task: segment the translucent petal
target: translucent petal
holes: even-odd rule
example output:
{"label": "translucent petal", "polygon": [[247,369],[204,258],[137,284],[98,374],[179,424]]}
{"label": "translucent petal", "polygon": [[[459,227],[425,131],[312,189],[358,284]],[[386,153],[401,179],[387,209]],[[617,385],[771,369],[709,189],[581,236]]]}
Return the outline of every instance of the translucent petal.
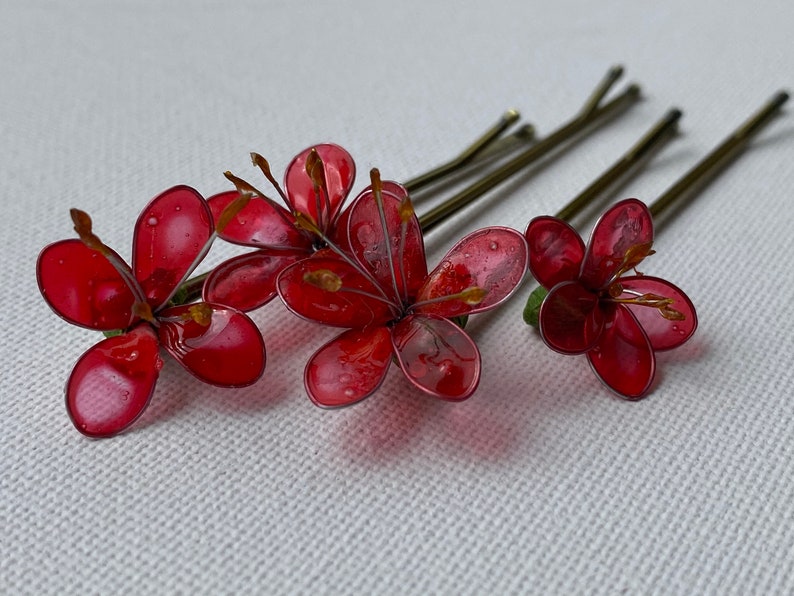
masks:
{"label": "translucent petal", "polygon": [[367,330],[348,330],[319,349],[312,357],[305,370],[305,386],[310,399],[316,404],[323,407],[336,407],[350,405],[364,399],[376,391],[383,381],[389,368],[392,357],[391,335],[387,327],[374,327]]}
{"label": "translucent petal", "polygon": [[645,204],[636,199],[627,199],[614,205],[599,219],[592,233],[582,265],[580,280],[590,288],[600,289],[611,279],[623,262],[627,252],[631,248],[653,242],[653,225],[650,213]]}
{"label": "translucent petal", "polygon": [[306,161],[312,149],[316,149],[324,164],[325,178],[328,189],[328,198],[321,192],[319,199],[323,225],[326,232],[341,209],[343,203],[352,188],[355,177],[355,166],[352,156],[343,148],[334,144],[319,144],[305,149],[294,158],[286,170],[284,184],[288,197],[294,209],[309,216],[316,222],[320,223],[318,216],[318,200],[311,177],[306,172]]}
{"label": "translucent petal", "polygon": [[461,401],[469,397],[474,391],[479,383],[481,363],[479,351],[470,337],[456,325],[446,319],[430,315],[412,315],[403,319],[392,328],[392,342],[401,368],[406,376],[416,387],[429,394],[442,399],[452,401]]}
{"label": "translucent petal", "polygon": [[[624,277],[620,280],[624,290],[629,290],[642,294],[650,293],[673,299],[670,307],[684,316],[684,320],[671,320],[663,316],[658,309],[644,306],[632,305],[627,305],[636,318],[648,337],[654,350],[659,351],[672,349],[682,344],[689,339],[697,328],[697,318],[695,307],[685,293],[676,286],[665,280],[649,276]],[[631,298],[629,294],[623,294],[622,298]]]}
{"label": "translucent petal", "polygon": [[221,305],[201,303],[209,307],[212,312],[209,324],[202,324],[190,318],[190,309],[197,305],[184,305],[166,309],[157,315],[160,322],[159,335],[161,343],[172,356],[190,372],[202,381],[218,386],[235,387],[250,385],[259,379],[265,368],[265,346],[260,332],[251,319],[242,312]]}
{"label": "translucent petal", "polygon": [[133,269],[154,311],[168,298],[172,291],[189,269],[203,249],[213,231],[212,217],[206,202],[196,190],[186,186],[176,186],[158,195],[141,213],[136,224],[133,247]]}
{"label": "translucent petal", "polygon": [[603,330],[604,322],[603,313],[599,305],[598,296],[576,281],[561,283],[552,288],[542,303],[539,313],[539,329],[544,342],[552,349],[563,354],[579,354],[590,350],[598,341]]}
{"label": "translucent petal", "polygon": [[[280,297],[288,308],[296,314],[307,319],[332,326],[362,328],[387,322],[399,314],[395,307],[375,297],[381,295],[378,288],[358,270],[348,263],[337,258],[315,256],[300,261],[286,268],[278,278],[277,286]],[[324,289],[305,280],[307,274],[314,275],[338,276],[341,286],[338,290]]]}
{"label": "translucent petal", "polygon": [[[374,195],[369,187],[357,197],[346,215],[348,219],[347,234],[351,251],[361,265],[367,269],[390,295],[395,295],[395,278],[397,287],[397,294],[403,301],[412,301],[427,276],[427,268],[422,234],[417,218],[412,216],[407,220],[404,233],[399,207],[406,195],[403,187],[395,183],[384,182],[382,193],[384,212],[387,229],[384,231]],[[391,249],[391,261],[387,250]]]}
{"label": "translucent petal", "polygon": [[445,317],[473,314],[493,308],[510,296],[524,277],[527,265],[527,247],[523,236],[513,229],[501,227],[489,227],[471,233],[452,248],[428,277],[419,292],[416,301],[421,302],[455,294],[472,287],[477,287],[487,292],[481,302],[471,305],[458,299],[448,300],[420,306],[416,312],[431,313]]}
{"label": "translucent petal", "polygon": [[[277,204],[268,202],[254,196],[240,212],[231,219],[220,235],[226,241],[246,246],[292,248],[310,248],[312,240],[309,235],[301,231],[292,223],[294,219],[290,212]],[[207,201],[213,216],[213,220],[217,222],[222,212],[238,195],[237,191],[230,191],[212,196]]]}
{"label": "translucent petal", "polygon": [[46,247],[40,253],[37,264],[37,278],[42,297],[57,314],[73,324],[98,330],[126,329],[132,322],[133,294],[119,273],[101,253],[89,248],[78,239],[57,242]]}
{"label": "translucent petal", "polygon": [[643,397],[650,387],[655,371],[655,357],[649,340],[630,310],[624,306],[611,304],[607,307],[605,326],[599,342],[587,355],[593,370],[606,385],[623,397],[634,400]]}
{"label": "translucent petal", "polygon": [[141,324],[125,334],[105,339],[91,348],[79,359],[72,372],[66,387],[66,404],[69,415],[76,428],[82,433],[92,437],[106,437],[119,433],[133,423],[144,411],[150,400],[162,365],[157,338],[148,324]]}
{"label": "translucent petal", "polygon": [[303,251],[262,249],[251,253],[235,257],[222,263],[211,272],[203,287],[203,299],[208,302],[223,304],[245,312],[256,309],[267,303],[276,296],[276,281],[278,276],[285,268],[301,259],[309,257],[309,253]]}
{"label": "translucent petal", "polygon": [[541,216],[531,220],[525,233],[529,248],[529,269],[539,284],[549,290],[562,281],[570,281],[578,278],[585,250],[584,244],[578,233],[567,223],[559,219],[548,216]]}

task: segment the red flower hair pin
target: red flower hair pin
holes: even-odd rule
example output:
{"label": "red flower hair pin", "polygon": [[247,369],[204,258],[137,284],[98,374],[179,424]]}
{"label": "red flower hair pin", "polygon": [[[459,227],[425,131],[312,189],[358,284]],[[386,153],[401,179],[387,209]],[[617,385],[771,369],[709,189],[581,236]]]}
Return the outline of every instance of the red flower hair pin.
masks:
{"label": "red flower hair pin", "polygon": [[[285,269],[278,278],[278,292],[289,309],[308,320],[349,329],[319,349],[310,360],[305,371],[305,387],[314,404],[327,407],[350,405],[368,397],[380,386],[394,358],[408,380],[419,389],[442,400],[459,401],[468,398],[476,388],[480,374],[480,354],[472,339],[450,319],[492,309],[505,300],[517,287],[525,273],[527,261],[526,244],[521,234],[509,228],[489,227],[466,236],[442,258],[441,264],[428,274],[420,225],[404,187],[392,182],[381,182],[378,170],[371,171],[372,185],[356,199],[346,214],[344,248],[325,237],[328,248]],[[298,215],[301,226],[320,236],[323,232],[310,220]]]}
{"label": "red flower hair pin", "polygon": [[44,248],[38,257],[37,276],[42,296],[57,314],[71,323],[111,335],[85,352],[73,369],[66,387],[66,408],[77,430],[91,437],[106,437],[119,433],[133,423],[149,405],[162,364],[159,353],[161,345],[178,362],[201,381],[224,387],[237,387],[252,384],[264,373],[265,347],[259,330],[245,314],[227,306],[212,303],[178,304],[172,299],[207,252],[216,234],[245,202],[240,199],[220,215],[215,226],[207,203],[195,189],[179,185],[160,194],[142,211],[135,226],[132,267],[93,233],[90,216],[74,208],[71,213],[79,239],[58,241]]}
{"label": "red flower hair pin", "polygon": [[[277,276],[288,266],[325,247],[326,239],[339,243],[339,230],[345,230],[344,201],[351,191],[355,175],[355,164],[349,153],[337,145],[325,143],[305,149],[294,158],[286,168],[283,187],[276,180],[266,159],[257,153],[251,153],[252,161],[274,188],[286,207],[280,205],[252,184],[229,172],[225,174],[237,189],[210,198],[210,207],[216,215],[240,194],[251,195],[255,199],[230,222],[221,234],[223,239],[233,243],[256,248],[253,252],[237,256],[221,264],[205,279],[203,291],[204,300],[226,304],[244,311],[249,311],[264,305],[275,297]],[[623,73],[622,67],[613,67],[598,85],[577,115],[555,131],[531,146],[522,150],[501,167],[418,218],[423,233],[451,214],[524,168],[557,149],[564,143],[580,139],[639,99],[639,86],[632,85],[608,102],[601,104],[604,97]],[[449,175],[522,145],[533,138],[534,128],[526,124],[511,135],[501,136],[520,117],[515,110],[509,110],[496,124],[453,160],[404,183],[404,190],[410,193],[422,190]],[[313,223],[312,227],[294,225],[297,218]],[[361,194],[372,193],[368,186]]]}
{"label": "red flower hair pin", "polygon": [[[653,252],[653,217],[658,215],[700,180],[715,173],[767,122],[788,99],[788,94],[780,91],[761,109],[676,183],[649,208],[635,198],[622,201],[610,208],[597,223],[586,247],[574,229],[560,217],[538,216],[529,223],[526,232],[530,252],[529,269],[542,287],[531,295],[525,310],[525,320],[531,324],[537,322],[541,336],[551,349],[564,354],[586,354],[592,369],[601,381],[620,396],[632,400],[643,398],[651,387],[655,372],[655,352],[673,349],[689,339],[697,327],[696,310],[684,292],[668,281],[638,273],[626,276]],[[636,158],[636,147],[562,212],[568,219],[589,199],[625,173],[626,162]]]}

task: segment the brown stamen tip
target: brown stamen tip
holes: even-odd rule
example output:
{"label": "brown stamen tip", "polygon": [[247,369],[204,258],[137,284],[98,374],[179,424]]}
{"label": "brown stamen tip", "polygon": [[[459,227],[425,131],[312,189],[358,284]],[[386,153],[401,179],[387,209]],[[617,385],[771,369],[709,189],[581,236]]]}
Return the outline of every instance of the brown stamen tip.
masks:
{"label": "brown stamen tip", "polygon": [[253,186],[249,183],[235,175],[229,171],[225,171],[224,175],[235,187],[240,194],[245,194],[245,193],[257,195],[259,194]]}
{"label": "brown stamen tip", "polygon": [[339,291],[342,287],[342,279],[335,273],[327,269],[321,269],[307,272],[303,275],[303,280],[307,283],[326,291],[335,292]]}
{"label": "brown stamen tip", "polygon": [[211,307],[206,302],[199,302],[189,307],[186,313],[181,314],[182,320],[191,320],[203,327],[208,327],[211,323],[213,312]]}
{"label": "brown stamen tip", "polygon": [[74,229],[83,243],[90,248],[105,253],[107,249],[100,239],[92,231],[92,221],[89,215],[85,212],[73,207],[70,211],[70,215],[74,225]]}
{"label": "brown stamen tip", "polygon": [[316,149],[312,147],[306,159],[305,168],[306,173],[310,177],[315,188],[324,188],[324,165],[322,159]]}
{"label": "brown stamen tip", "polygon": [[221,234],[234,217],[246,206],[251,199],[253,195],[249,193],[243,193],[238,195],[235,199],[226,206],[219,217],[215,227],[217,233]]}
{"label": "brown stamen tip", "polygon": [[268,161],[261,155],[255,152],[251,152],[250,155],[253,165],[259,168],[268,179],[272,177],[270,166]]}
{"label": "brown stamen tip", "polygon": [[376,196],[376,198],[380,196],[382,192],[382,182],[380,173],[378,168],[372,168],[370,172],[370,176],[372,189]]}
{"label": "brown stamen tip", "polygon": [[659,309],[660,314],[667,320],[676,321],[682,321],[686,319],[686,317],[683,313],[668,306],[663,306],[665,307]]}
{"label": "brown stamen tip", "polygon": [[621,268],[625,271],[634,268],[645,258],[655,252],[651,248],[653,242],[648,242],[646,243],[639,244],[629,247],[626,251]]}
{"label": "brown stamen tip", "polygon": [[406,195],[406,196],[401,202],[398,208],[398,212],[402,222],[405,223],[409,221],[413,217],[415,213],[410,197]]}
{"label": "brown stamen tip", "polygon": [[141,319],[151,323],[155,323],[155,318],[151,309],[151,306],[146,302],[134,302],[132,309],[133,314]]}
{"label": "brown stamen tip", "polygon": [[480,304],[484,299],[488,293],[487,290],[477,286],[473,286],[460,292],[459,297],[461,301],[470,306],[474,306]]}

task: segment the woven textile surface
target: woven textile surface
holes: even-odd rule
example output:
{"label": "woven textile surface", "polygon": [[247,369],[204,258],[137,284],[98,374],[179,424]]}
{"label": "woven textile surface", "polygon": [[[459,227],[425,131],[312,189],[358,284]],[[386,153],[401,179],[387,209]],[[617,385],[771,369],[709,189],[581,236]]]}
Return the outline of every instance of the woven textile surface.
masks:
{"label": "woven textile surface", "polygon": [[[137,214],[156,193],[177,184],[190,184],[206,196],[231,187],[221,174],[227,169],[259,181],[247,155],[256,150],[268,158],[278,178],[293,155],[313,143],[331,141],[346,147],[358,162],[357,191],[376,165],[387,179],[404,180],[452,157],[512,106],[544,135],[573,116],[609,67],[619,62],[642,88],[643,101],[552,160],[535,165],[454,216],[425,240],[432,265],[465,233],[489,224],[524,229],[531,216],[555,212],[610,165],[672,105],[684,110],[680,135],[609,199],[633,196],[650,202],[778,90],[794,85],[794,4],[788,1],[556,2],[355,2],[200,1],[195,3],[80,0],[68,3],[0,0],[0,237],[4,283],[0,347],[4,369],[0,395],[0,594],[271,593],[785,594],[794,592],[794,266],[794,108],[787,107],[728,169],[658,227],[655,251],[641,269],[684,287],[699,310],[700,327],[688,344],[658,357],[657,383],[648,398],[633,404],[617,399],[597,381],[584,359],[551,352],[520,317],[530,282],[500,309],[472,318],[468,328],[483,354],[483,377],[475,396],[460,405],[436,401],[414,391],[394,366],[378,393],[355,407],[330,412],[313,406],[303,391],[303,367],[313,351],[338,332],[295,318],[276,301],[252,314],[268,345],[267,371],[255,386],[234,390],[209,387],[169,360],[161,373],[152,404],[133,428],[113,439],[89,440],[74,430],[63,405],[63,386],[76,359],[98,339],[95,333],[63,323],[41,299],[34,276],[37,253],[49,242],[74,236],[67,210],[76,206],[92,214],[96,233],[126,259]],[[218,242],[205,264],[218,264],[241,249]],[[572,222],[586,235],[606,200]]]}

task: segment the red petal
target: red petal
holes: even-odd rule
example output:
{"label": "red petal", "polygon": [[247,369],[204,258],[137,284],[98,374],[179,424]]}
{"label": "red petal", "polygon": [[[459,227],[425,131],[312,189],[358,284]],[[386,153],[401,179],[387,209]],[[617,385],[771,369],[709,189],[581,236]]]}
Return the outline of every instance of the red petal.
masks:
{"label": "red petal", "polygon": [[142,211],[136,224],[133,248],[133,269],[154,311],[166,300],[200,254],[213,231],[212,217],[205,200],[196,190],[186,186],[176,186],[160,194]]}
{"label": "red petal", "polygon": [[320,203],[326,233],[352,188],[355,177],[355,166],[352,156],[343,148],[334,144],[319,144],[305,149],[294,158],[286,170],[284,184],[289,199],[294,209],[311,217],[314,221],[319,223],[317,207],[317,199],[312,180],[305,170],[306,160],[312,149],[317,151],[324,164],[325,177],[328,188],[328,199],[321,192]]}
{"label": "red petal", "polygon": [[153,393],[162,363],[160,359],[157,339],[149,324],[142,324],[125,334],[105,339],[85,352],[73,369],[66,387],[66,404],[69,415],[76,428],[84,434],[93,437],[107,437],[119,433],[130,425],[140,416],[147,406]]}
{"label": "red petal", "polygon": [[529,247],[529,269],[539,284],[549,290],[562,281],[570,281],[578,278],[581,265],[584,256],[585,246],[579,234],[567,223],[559,219],[548,216],[540,216],[530,221],[525,234]]}
{"label": "red petal", "polygon": [[[289,211],[276,204],[254,197],[227,225],[220,235],[226,241],[246,246],[288,248],[310,248],[312,239],[294,226],[294,218]],[[229,191],[212,196],[207,201],[213,216],[214,222],[218,220],[223,211],[238,195],[238,191]]]}
{"label": "red petal", "polygon": [[599,342],[587,355],[593,370],[606,385],[625,398],[636,399],[643,397],[650,387],[655,371],[655,357],[649,340],[630,310],[624,306],[612,304],[608,309],[605,326]]}
{"label": "red petal", "polygon": [[276,281],[279,274],[289,265],[309,256],[308,252],[291,250],[285,251],[264,249],[236,257],[226,261],[214,269],[206,280],[203,287],[203,301],[223,304],[244,311],[253,310],[269,302],[277,294]]}
{"label": "red petal", "polygon": [[[634,305],[625,305],[631,310],[648,337],[655,351],[669,350],[682,344],[690,338],[697,327],[697,317],[694,305],[682,290],[663,279],[647,276],[625,277],[620,280],[624,289],[642,294],[651,293],[674,299],[671,308],[683,314],[685,319],[681,321],[670,320],[663,317],[658,309]],[[632,296],[624,294],[624,299]]]}
{"label": "red petal", "polygon": [[602,288],[614,275],[623,261],[627,251],[632,247],[653,242],[653,222],[647,206],[637,199],[627,199],[614,205],[597,222],[588,244],[581,271],[581,281],[589,287],[595,289]]}
{"label": "red petal", "polygon": [[359,330],[353,329],[345,332],[318,350],[312,357],[305,370],[305,386],[310,399],[317,405],[324,407],[332,407],[347,406],[362,400],[376,391],[383,381],[390,366],[392,355],[392,347],[389,330],[384,327],[375,327],[367,330]]}
{"label": "red petal", "polygon": [[[408,220],[403,234],[399,207],[406,194],[404,188],[395,183],[385,181],[382,192],[383,204],[387,230],[383,229],[381,219],[373,193],[369,187],[360,194],[345,215],[348,219],[347,233],[350,249],[360,264],[370,272],[391,296],[395,293],[395,277],[397,284],[397,295],[406,301],[412,301],[427,276],[427,268],[422,235],[418,220],[415,216]],[[392,252],[390,261],[388,249]]]}
{"label": "red petal", "polygon": [[249,385],[257,381],[264,371],[265,363],[265,346],[260,332],[251,319],[241,312],[221,305],[207,304],[212,310],[210,324],[202,325],[189,318],[185,321],[180,318],[189,316],[190,309],[197,305],[184,305],[164,310],[157,316],[161,323],[159,330],[160,341],[170,354],[190,372],[202,381],[218,386],[237,387]]}
{"label": "red petal", "polygon": [[539,312],[539,329],[544,342],[553,350],[566,354],[578,354],[588,351],[598,342],[604,326],[604,320],[598,297],[578,282],[571,281],[561,283],[554,287],[544,299]]}
{"label": "red petal", "polygon": [[57,314],[73,324],[98,330],[126,329],[132,322],[132,306],[135,300],[133,294],[118,272],[102,254],[88,247],[78,239],[57,242],[46,247],[40,253],[37,264],[37,277],[40,291],[45,300]]}
{"label": "red petal", "polygon": [[[296,314],[307,319],[332,326],[362,328],[387,322],[397,315],[396,308],[372,296],[381,296],[379,289],[366,277],[350,264],[337,258],[321,257],[316,256],[298,262],[284,270],[277,280],[278,293],[287,307]],[[341,278],[342,287],[336,292],[320,288],[305,281],[304,275],[318,271],[329,271]],[[366,296],[357,293],[360,291],[370,295]]]}
{"label": "red petal", "polygon": [[439,265],[429,276],[420,290],[416,300],[420,302],[458,293],[474,285],[488,292],[479,304],[471,306],[460,300],[447,300],[418,307],[416,312],[431,313],[445,317],[472,314],[490,309],[498,305],[511,295],[523,278],[527,268],[527,247],[523,236],[513,229],[501,227],[489,227],[474,232],[465,237],[448,252]]}
{"label": "red petal", "polygon": [[479,382],[481,361],[479,351],[471,338],[456,325],[446,319],[430,315],[412,315],[403,319],[392,328],[392,342],[401,368],[406,376],[416,387],[429,394],[442,399],[452,401],[461,401],[469,397],[475,390]]}

